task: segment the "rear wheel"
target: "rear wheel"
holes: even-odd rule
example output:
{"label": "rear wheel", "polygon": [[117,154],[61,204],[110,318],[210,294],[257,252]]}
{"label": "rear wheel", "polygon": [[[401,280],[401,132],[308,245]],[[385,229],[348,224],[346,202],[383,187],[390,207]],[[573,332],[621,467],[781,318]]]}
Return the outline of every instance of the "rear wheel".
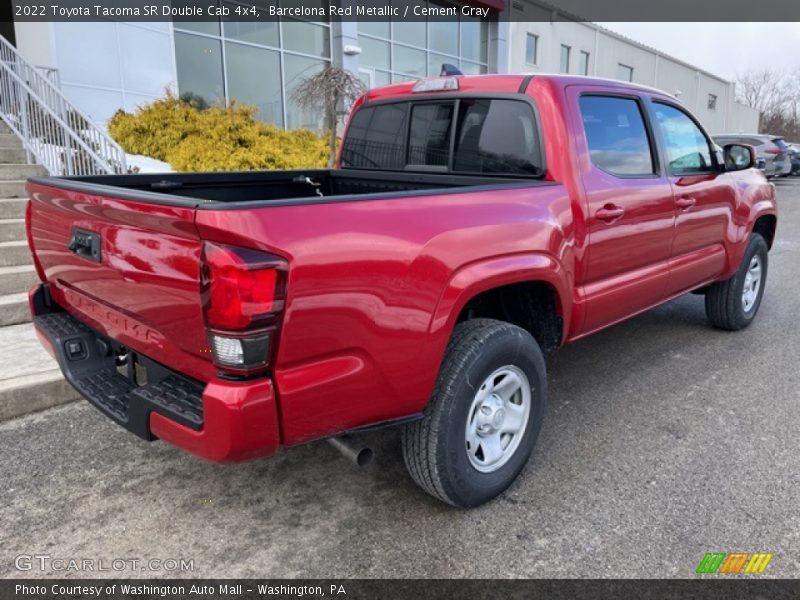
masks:
{"label": "rear wheel", "polygon": [[764,293],[768,267],[768,247],[763,237],[756,233],[751,235],[746,251],[739,268],[734,276],[725,281],[711,284],[706,295],[706,311],[708,319],[715,327],[728,330],[739,330],[748,326],[753,320],[759,308]]}
{"label": "rear wheel", "polygon": [[492,499],[508,487],[520,473],[530,455],[541,427],[547,390],[544,360],[537,343],[527,331],[507,323],[486,319],[475,319],[458,325],[449,344],[437,383],[424,419],[406,426],[402,433],[403,454],[408,470],[417,484],[434,497],[455,506],[473,507]]}

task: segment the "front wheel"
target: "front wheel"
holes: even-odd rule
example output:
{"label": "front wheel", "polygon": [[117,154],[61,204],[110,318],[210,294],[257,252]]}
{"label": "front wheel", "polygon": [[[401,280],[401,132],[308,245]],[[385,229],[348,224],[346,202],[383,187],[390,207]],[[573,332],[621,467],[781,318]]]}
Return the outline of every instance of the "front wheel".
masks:
{"label": "front wheel", "polygon": [[508,323],[486,319],[474,319],[458,325],[448,346],[435,389],[424,418],[405,427],[402,432],[402,446],[406,465],[414,481],[428,493],[444,502],[461,507],[474,507],[494,498],[508,487],[518,475],[529,458],[542,424],[547,391],[544,359],[538,344],[528,332]]}
{"label": "front wheel", "polygon": [[760,306],[765,288],[768,266],[768,246],[761,234],[753,233],[739,268],[732,278],[709,286],[705,301],[706,313],[709,320],[715,327],[733,331],[745,328],[752,322]]}

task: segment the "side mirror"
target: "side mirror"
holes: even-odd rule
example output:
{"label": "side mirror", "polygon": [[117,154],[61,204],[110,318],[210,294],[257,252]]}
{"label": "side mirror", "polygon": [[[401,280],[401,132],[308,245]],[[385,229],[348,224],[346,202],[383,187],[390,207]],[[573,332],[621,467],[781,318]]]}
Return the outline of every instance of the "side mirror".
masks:
{"label": "side mirror", "polygon": [[752,168],[756,163],[756,151],[753,146],[741,144],[726,144],[723,149],[725,168],[726,171],[738,171]]}

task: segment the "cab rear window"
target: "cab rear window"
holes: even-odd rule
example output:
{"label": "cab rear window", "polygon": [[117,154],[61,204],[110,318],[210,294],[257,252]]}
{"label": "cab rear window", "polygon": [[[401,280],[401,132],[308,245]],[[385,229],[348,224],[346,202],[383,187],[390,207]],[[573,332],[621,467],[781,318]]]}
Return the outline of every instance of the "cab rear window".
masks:
{"label": "cab rear window", "polygon": [[447,172],[466,174],[521,176],[541,176],[545,171],[539,130],[532,105],[526,101],[501,98],[459,98],[436,101],[407,101],[362,107],[353,115],[342,150],[342,168]]}

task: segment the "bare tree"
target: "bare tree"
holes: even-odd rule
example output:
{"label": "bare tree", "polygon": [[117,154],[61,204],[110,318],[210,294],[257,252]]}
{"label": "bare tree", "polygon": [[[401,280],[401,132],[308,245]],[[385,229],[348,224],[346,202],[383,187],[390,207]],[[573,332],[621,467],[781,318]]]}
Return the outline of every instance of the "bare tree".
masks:
{"label": "bare tree", "polygon": [[736,81],[737,100],[742,103],[763,113],[772,113],[779,110],[784,97],[783,90],[784,86],[781,73],[768,68],[753,70],[739,76]]}
{"label": "bare tree", "polygon": [[291,98],[302,110],[323,110],[325,118],[325,126],[329,132],[329,167],[332,167],[335,161],[337,137],[337,129],[339,122],[339,116],[365,91],[365,87],[358,78],[348,71],[329,64],[325,69],[316,74],[305,79],[292,93]]}
{"label": "bare tree", "polygon": [[737,101],[758,110],[760,114],[760,123],[759,128],[761,132],[780,135],[790,140],[800,139],[800,68],[791,73],[765,68],[747,72],[737,77],[736,83]]}

